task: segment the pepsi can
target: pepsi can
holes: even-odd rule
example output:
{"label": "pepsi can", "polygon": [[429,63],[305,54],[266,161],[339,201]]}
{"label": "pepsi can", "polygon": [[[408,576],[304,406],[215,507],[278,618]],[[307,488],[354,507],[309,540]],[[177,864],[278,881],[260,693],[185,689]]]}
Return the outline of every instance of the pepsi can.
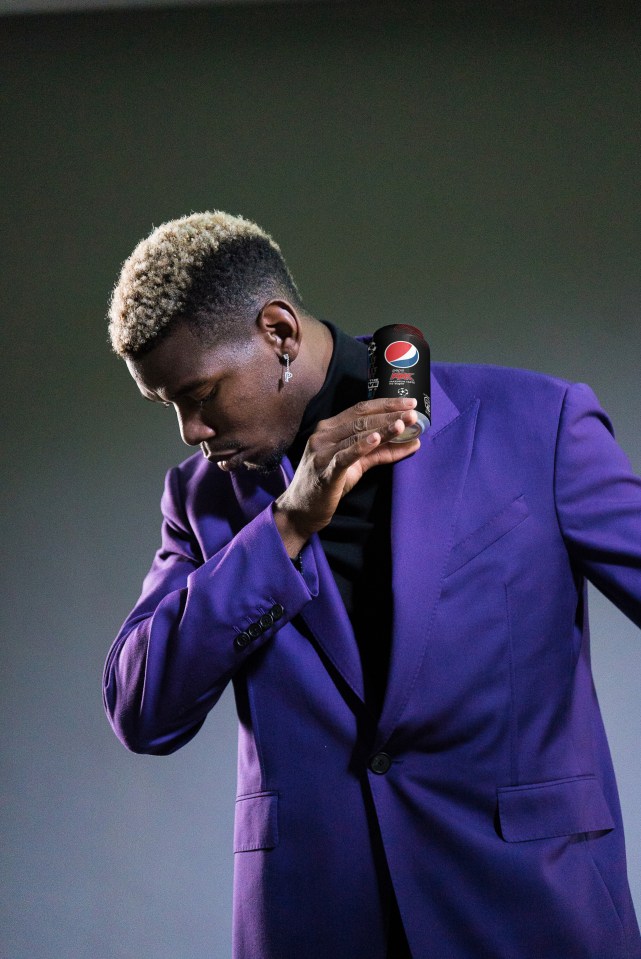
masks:
{"label": "pepsi can", "polygon": [[376,330],[369,344],[368,385],[368,399],[412,397],[416,399],[417,423],[406,427],[403,433],[390,441],[397,443],[412,441],[429,427],[431,420],[430,357],[429,345],[420,330],[413,326],[402,324],[391,324]]}

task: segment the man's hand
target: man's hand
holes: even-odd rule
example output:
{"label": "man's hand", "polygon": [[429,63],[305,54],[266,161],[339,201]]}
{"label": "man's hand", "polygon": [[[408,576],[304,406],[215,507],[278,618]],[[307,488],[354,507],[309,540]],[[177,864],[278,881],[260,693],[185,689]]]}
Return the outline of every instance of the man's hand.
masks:
{"label": "man's hand", "polygon": [[310,536],[329,524],[342,497],[352,489],[367,470],[376,465],[394,463],[414,453],[420,446],[420,439],[400,444],[390,442],[417,420],[414,398],[388,399],[362,401],[330,419],[320,421],[307,443],[303,456],[289,487],[274,503],[275,522],[289,555],[296,556]]}

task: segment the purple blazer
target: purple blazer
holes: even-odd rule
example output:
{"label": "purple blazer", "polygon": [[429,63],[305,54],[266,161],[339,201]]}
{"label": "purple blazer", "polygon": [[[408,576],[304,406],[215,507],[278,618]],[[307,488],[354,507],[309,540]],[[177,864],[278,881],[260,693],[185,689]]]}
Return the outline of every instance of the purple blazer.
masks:
{"label": "purple blazer", "polygon": [[641,487],[590,389],[519,370],[434,364],[433,423],[418,454],[394,466],[392,524],[394,618],[389,681],[381,717],[375,718],[363,703],[363,677],[354,634],[317,536],[304,548],[302,574],[293,567],[275,527],[270,504],[292,473],[288,462],[267,480],[247,470],[225,475],[198,454],[167,474],[162,542],[135,607],[110,650],[105,673],[105,703],[116,734],[131,750],[169,754],[193,738],[229,681],[233,681],[239,718],[238,785],[235,826],[234,959],[385,959],[391,881],[414,959],[640,959],[641,941],[628,888],[621,818],[613,771],[590,669],[586,577],[641,626]]}

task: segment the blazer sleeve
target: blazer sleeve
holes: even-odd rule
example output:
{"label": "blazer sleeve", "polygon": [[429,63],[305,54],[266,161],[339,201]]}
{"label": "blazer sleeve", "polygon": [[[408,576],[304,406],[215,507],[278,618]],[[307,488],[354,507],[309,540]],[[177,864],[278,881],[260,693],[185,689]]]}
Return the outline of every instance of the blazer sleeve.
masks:
{"label": "blazer sleeve", "polygon": [[162,544],[143,583],[141,596],[122,627],[108,655],[104,672],[103,696],[107,714],[117,736],[132,751],[165,755],[174,751],[194,737],[233,675],[319,592],[312,550],[305,547],[303,575],[293,566],[276,528],[271,504],[222,545],[215,554],[204,563],[182,501],[178,469],[168,472],[161,508],[163,513]]}
{"label": "blazer sleeve", "polygon": [[575,384],[566,389],[557,439],[555,467],[555,492],[557,512],[561,530],[571,556],[590,581],[626,614],[637,625],[641,626],[641,479],[635,475],[625,454],[615,441],[612,426],[591,389],[584,384]]}

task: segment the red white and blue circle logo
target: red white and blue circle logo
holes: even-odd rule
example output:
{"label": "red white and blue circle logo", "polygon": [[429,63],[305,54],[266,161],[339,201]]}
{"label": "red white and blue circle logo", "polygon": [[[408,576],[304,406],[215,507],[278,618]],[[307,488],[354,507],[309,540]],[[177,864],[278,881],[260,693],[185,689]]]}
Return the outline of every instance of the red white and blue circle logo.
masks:
{"label": "red white and blue circle logo", "polygon": [[397,369],[408,369],[416,365],[419,359],[419,350],[409,342],[400,340],[390,343],[385,350],[384,356],[387,363]]}

